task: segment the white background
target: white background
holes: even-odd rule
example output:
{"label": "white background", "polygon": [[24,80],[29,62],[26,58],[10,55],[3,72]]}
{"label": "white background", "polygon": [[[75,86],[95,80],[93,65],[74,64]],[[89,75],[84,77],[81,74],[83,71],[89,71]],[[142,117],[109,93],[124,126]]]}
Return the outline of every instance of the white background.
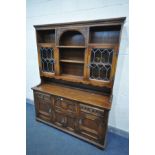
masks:
{"label": "white background", "polygon": [[33,100],[33,93],[31,88],[39,84],[40,82],[37,53],[36,42],[35,30],[33,25],[42,24],[58,23],[76,21],[83,21],[99,19],[106,19],[111,18],[126,17],[126,19],[122,32],[120,47],[116,75],[114,86],[113,98],[112,109],[110,112],[109,125],[122,130],[128,132],[129,128],[128,122],[129,118],[128,111],[129,113],[129,100],[128,93],[129,95],[128,86],[129,82],[128,77],[128,35],[128,0],[85,0],[27,0],[27,13],[26,20],[27,18],[26,36],[27,34],[26,41],[26,55],[27,53],[26,60],[26,91],[26,98]]}
{"label": "white background", "polygon": [[[26,5],[24,1],[19,0],[9,1],[6,0],[1,2],[0,7],[0,17],[1,21],[0,28],[0,43],[1,47],[0,56],[0,91],[1,96],[0,107],[0,139],[1,145],[0,150],[0,154],[5,155],[15,154],[16,155],[22,155],[26,154],[26,125],[25,114],[26,80],[26,13]],[[130,136],[130,155],[154,155],[155,151],[154,146],[155,132],[154,117],[155,119],[154,78],[155,80],[154,69],[155,64],[154,57],[155,57],[154,50],[155,23],[154,20],[154,1],[148,0],[146,2],[139,0],[136,1],[130,0],[129,29],[130,56],[129,61],[129,82],[130,90],[129,88],[130,104],[129,108],[130,124],[129,128]]]}

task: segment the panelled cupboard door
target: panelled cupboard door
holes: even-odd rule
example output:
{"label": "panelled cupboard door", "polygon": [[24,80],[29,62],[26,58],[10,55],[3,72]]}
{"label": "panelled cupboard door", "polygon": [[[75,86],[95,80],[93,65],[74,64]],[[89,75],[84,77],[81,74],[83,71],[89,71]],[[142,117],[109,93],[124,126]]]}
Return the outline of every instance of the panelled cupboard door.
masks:
{"label": "panelled cupboard door", "polygon": [[80,104],[80,116],[81,116],[79,120],[79,124],[80,134],[81,134],[85,137],[91,140],[93,140],[102,144],[104,143],[105,134],[106,130],[106,124],[108,113],[107,111],[101,110],[97,108],[93,108],[93,107],[82,104]]}
{"label": "panelled cupboard door", "polygon": [[77,112],[77,103],[72,101],[73,100],[69,100],[61,97],[55,96],[54,99],[54,103],[55,115],[54,120],[56,125],[63,127],[66,127],[68,130],[73,131],[75,130],[76,121],[75,120],[77,119],[75,119]]}
{"label": "panelled cupboard door", "polygon": [[88,61],[87,74],[87,78],[92,84],[99,83],[97,84],[107,85],[112,83],[114,79],[115,70],[116,68],[117,55],[118,50],[117,46],[111,45],[94,45],[90,46],[89,45],[88,52]]}
{"label": "panelled cupboard door", "polygon": [[34,95],[36,107],[36,113],[37,117],[39,117],[45,120],[45,121],[49,121],[52,120],[52,116],[53,110],[52,105],[53,97],[51,95],[39,92],[34,92]]}
{"label": "panelled cupboard door", "polygon": [[48,43],[40,43],[38,46],[38,56],[39,66],[40,74],[41,76],[52,77],[55,75],[56,71],[56,60],[57,50],[52,44]]}

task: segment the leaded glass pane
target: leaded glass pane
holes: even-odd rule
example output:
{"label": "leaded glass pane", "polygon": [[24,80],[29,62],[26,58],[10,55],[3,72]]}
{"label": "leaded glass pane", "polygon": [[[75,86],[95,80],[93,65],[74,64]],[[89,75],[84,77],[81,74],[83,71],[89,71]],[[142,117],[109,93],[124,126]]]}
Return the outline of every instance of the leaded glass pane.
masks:
{"label": "leaded glass pane", "polygon": [[108,81],[110,78],[111,67],[113,55],[113,49],[101,48],[92,48],[91,51],[91,61],[89,66],[90,68],[90,79],[92,79]]}
{"label": "leaded glass pane", "polygon": [[41,57],[42,71],[54,73],[54,49],[52,48],[42,48],[44,47],[40,48]]}

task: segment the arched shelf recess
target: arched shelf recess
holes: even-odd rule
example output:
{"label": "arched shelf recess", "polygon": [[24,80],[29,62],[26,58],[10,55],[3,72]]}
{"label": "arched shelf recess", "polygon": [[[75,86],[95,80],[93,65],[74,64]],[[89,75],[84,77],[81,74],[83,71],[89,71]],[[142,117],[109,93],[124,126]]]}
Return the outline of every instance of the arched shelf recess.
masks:
{"label": "arched shelf recess", "polygon": [[85,46],[85,39],[82,33],[76,30],[67,30],[69,31],[65,31],[60,37],[59,42],[59,46]]}
{"label": "arched shelf recess", "polygon": [[73,77],[73,76],[77,78],[78,77],[82,78],[83,77],[84,69],[84,64],[85,46],[85,39],[82,33],[76,30],[66,30],[68,31],[64,31],[60,36],[59,43],[59,49],[60,67],[60,72],[61,76],[68,77]]}

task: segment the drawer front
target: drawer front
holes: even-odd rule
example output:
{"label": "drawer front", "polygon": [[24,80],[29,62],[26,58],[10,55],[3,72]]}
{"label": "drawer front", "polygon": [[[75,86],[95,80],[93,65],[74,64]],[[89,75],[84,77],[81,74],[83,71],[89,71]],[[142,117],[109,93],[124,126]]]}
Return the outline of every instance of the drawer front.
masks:
{"label": "drawer front", "polygon": [[77,111],[77,103],[71,100],[65,99],[66,98],[56,96],[54,100],[54,106],[56,111],[60,111],[66,114],[71,115],[76,113]]}
{"label": "drawer front", "polygon": [[80,104],[80,112],[82,112],[94,115],[98,117],[103,117],[104,115],[104,110],[90,106],[84,104]]}
{"label": "drawer front", "polygon": [[53,108],[52,107],[52,96],[45,93],[38,92],[34,92],[34,95],[36,107],[36,112],[37,116],[45,120],[49,120],[47,121],[51,120]]}
{"label": "drawer front", "polygon": [[35,92],[35,96],[40,99],[43,100],[47,101],[48,102],[52,101],[51,100],[51,95],[39,92]]}

